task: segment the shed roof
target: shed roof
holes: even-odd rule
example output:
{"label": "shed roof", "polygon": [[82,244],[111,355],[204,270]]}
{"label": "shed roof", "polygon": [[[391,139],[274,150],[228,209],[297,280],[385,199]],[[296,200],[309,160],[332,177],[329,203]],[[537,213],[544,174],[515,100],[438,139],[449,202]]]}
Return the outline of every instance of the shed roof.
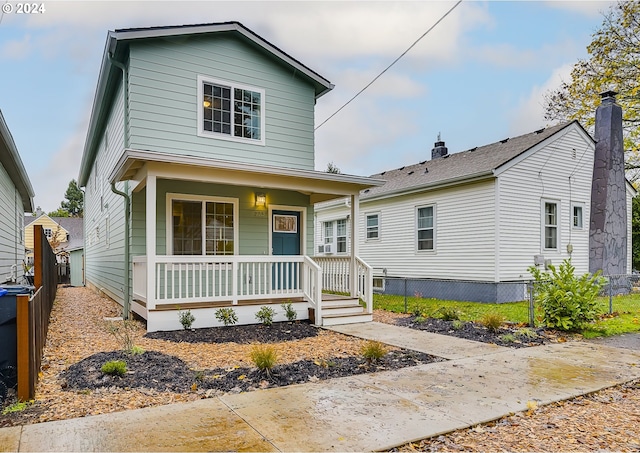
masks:
{"label": "shed roof", "polygon": [[23,164],[12,136],[0,109],[0,162],[7,172],[13,183],[17,189],[22,201],[23,211],[33,211],[33,203],[34,191]]}

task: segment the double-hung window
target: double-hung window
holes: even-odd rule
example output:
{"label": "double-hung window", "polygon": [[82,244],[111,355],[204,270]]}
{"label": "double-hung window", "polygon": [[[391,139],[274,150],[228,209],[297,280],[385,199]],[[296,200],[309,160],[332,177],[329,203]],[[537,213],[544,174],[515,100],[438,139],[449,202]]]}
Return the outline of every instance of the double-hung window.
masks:
{"label": "double-hung window", "polygon": [[331,245],[329,249],[325,248],[325,253],[347,253],[347,219],[340,219],[333,221],[326,221],[322,223],[323,233],[323,242],[325,245]]}
{"label": "double-hung window", "polygon": [[583,206],[578,204],[574,204],[573,206],[572,204],[572,227],[576,229],[582,229],[583,227]]}
{"label": "double-hung window", "polygon": [[337,240],[337,253],[347,253],[347,223],[346,219],[336,220],[336,228],[337,232],[336,236]]}
{"label": "double-hung window", "polygon": [[264,90],[235,83],[206,78],[199,75],[198,80],[198,132],[199,136],[212,137],[253,143],[264,144],[264,109],[265,95]]}
{"label": "double-hung window", "polygon": [[417,207],[417,251],[430,251],[435,250],[435,206],[432,206]]}
{"label": "double-hung window", "polygon": [[544,203],[544,249],[550,250],[554,250],[558,249],[558,204],[554,202],[546,201]]}
{"label": "double-hung window", "polygon": [[182,199],[177,196],[170,199],[171,218],[170,229],[172,251],[173,255],[231,255],[235,254],[237,243],[237,212],[235,199]]}
{"label": "double-hung window", "polygon": [[374,240],[379,239],[379,214],[366,214],[366,240]]}

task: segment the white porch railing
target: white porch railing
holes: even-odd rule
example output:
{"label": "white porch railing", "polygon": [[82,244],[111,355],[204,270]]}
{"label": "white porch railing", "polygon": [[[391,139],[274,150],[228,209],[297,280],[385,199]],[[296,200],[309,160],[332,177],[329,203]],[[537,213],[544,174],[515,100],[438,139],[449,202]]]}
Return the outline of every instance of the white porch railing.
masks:
{"label": "white porch railing", "polygon": [[[314,257],[313,260],[322,268],[322,290],[327,291],[352,294],[351,287],[351,258],[347,256],[343,257]],[[366,303],[366,307],[367,313],[373,313],[373,269],[357,256],[356,258],[357,286],[356,291],[356,295]]]}
{"label": "white porch railing", "polygon": [[[156,256],[151,263],[146,256],[137,256],[133,258],[133,278],[134,298],[147,302],[147,309],[155,308],[159,304],[176,304],[190,302],[228,302],[234,305],[243,300],[254,300],[289,297],[304,297],[318,313],[321,309],[321,268],[308,257],[302,256],[257,256],[236,255],[232,256]],[[154,281],[151,286],[147,284],[147,267],[150,265],[154,267]]]}

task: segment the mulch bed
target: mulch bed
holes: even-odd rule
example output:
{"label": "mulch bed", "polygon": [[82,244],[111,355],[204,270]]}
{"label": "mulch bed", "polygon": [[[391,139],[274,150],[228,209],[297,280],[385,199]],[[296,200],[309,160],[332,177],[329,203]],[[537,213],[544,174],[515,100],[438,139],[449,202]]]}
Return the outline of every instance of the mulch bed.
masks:
{"label": "mulch bed", "polygon": [[245,325],[170,331],[160,331],[145,334],[146,338],[163,340],[175,342],[202,343],[224,343],[231,342],[239,344],[262,343],[275,343],[318,336],[318,329],[305,320],[296,322],[279,322],[268,325]]}
{"label": "mulch bed", "polygon": [[412,316],[395,319],[395,324],[401,326],[450,336],[512,348],[518,348],[543,345],[557,340],[558,334],[543,328],[531,329],[521,326],[505,325],[494,331],[477,323],[448,321],[437,318],[424,318]]}
{"label": "mulch bed", "polygon": [[[184,392],[198,391],[208,396],[212,394],[211,390],[218,392],[238,392],[255,390],[261,388],[275,387],[400,368],[441,361],[445,359],[419,352],[394,348],[378,361],[368,361],[361,355],[342,356],[325,359],[309,359],[276,365],[268,372],[245,366],[220,367],[209,369],[194,369],[182,360],[174,356],[151,350],[138,355],[126,354],[122,351],[98,352],[72,365],[62,373],[63,387],[69,390],[97,389],[107,387],[152,389],[157,391]],[[144,338],[176,343],[203,344],[219,344],[232,342],[237,344],[280,343],[317,337],[321,330],[306,321],[274,323],[270,325],[233,326],[147,333]],[[123,377],[106,375],[101,370],[102,364],[113,360],[123,360],[127,366],[127,372]]]}

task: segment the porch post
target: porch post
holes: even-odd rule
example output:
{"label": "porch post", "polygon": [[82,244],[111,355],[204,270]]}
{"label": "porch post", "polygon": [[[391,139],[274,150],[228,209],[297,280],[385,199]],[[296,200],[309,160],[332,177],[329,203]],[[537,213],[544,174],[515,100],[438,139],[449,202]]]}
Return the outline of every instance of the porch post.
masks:
{"label": "porch post", "polygon": [[359,210],[359,193],[351,194],[351,220],[350,224],[351,242],[350,267],[351,285],[351,297],[356,298],[358,294],[358,288],[359,284],[357,263],[356,258],[358,254],[358,247],[359,239],[358,232]]}
{"label": "porch post", "polygon": [[148,175],[146,189],[146,223],[145,227],[146,239],[146,248],[147,264],[146,268],[147,276],[147,310],[155,308],[156,301],[155,298],[155,290],[156,280],[155,276],[156,270],[156,186],[156,175]]}

